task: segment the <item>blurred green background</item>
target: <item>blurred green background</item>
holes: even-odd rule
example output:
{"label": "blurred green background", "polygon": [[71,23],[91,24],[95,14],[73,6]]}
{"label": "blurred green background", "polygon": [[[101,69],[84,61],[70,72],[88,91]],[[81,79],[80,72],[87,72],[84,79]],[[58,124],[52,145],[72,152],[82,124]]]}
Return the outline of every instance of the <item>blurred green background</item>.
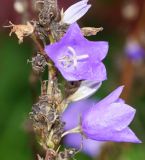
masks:
{"label": "blurred green background", "polygon": [[[145,139],[145,54],[141,59],[131,58],[125,53],[125,45],[133,39],[144,49],[145,47],[145,1],[143,0],[90,0],[92,7],[90,10],[79,22],[81,26],[89,26],[104,27],[103,31],[88,39],[97,40],[105,40],[109,42],[110,49],[107,57],[104,61],[108,74],[108,80],[104,82],[102,86],[93,98],[99,98],[104,97],[119,85],[125,84],[125,89],[122,96],[130,105],[136,108],[137,112],[131,127],[136,134],[143,142],[142,144],[132,144],[112,143],[108,143],[101,149],[101,153],[94,159],[99,160],[145,160],[145,147],[144,143]],[[33,42],[28,38],[25,39],[23,44],[19,45],[16,36],[8,37],[9,29],[5,29],[1,26],[8,25],[9,19],[14,23],[21,23],[23,15],[16,12],[13,6],[15,0],[1,0],[0,23],[1,27],[0,32],[0,160],[35,160],[38,148],[35,144],[35,139],[27,124],[28,115],[31,110],[32,105],[39,91],[39,84],[32,84],[31,77],[31,65],[26,63],[27,61],[35,51]],[[65,8],[75,2],[75,0],[68,1],[60,0],[59,4]],[[84,160],[90,160],[91,158],[84,154],[80,153],[76,157],[77,160],[83,159]],[[28,1],[29,11],[28,17],[32,18],[33,16],[30,5],[32,1]]]}

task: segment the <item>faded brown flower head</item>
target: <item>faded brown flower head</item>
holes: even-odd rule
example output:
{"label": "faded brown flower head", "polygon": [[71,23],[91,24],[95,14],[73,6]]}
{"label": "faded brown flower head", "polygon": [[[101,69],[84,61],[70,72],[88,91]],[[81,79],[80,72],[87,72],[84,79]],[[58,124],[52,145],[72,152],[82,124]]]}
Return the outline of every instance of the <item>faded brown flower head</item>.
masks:
{"label": "faded brown flower head", "polygon": [[16,25],[11,22],[8,22],[11,24],[8,26],[3,26],[6,27],[12,27],[11,30],[10,34],[8,35],[11,36],[13,32],[15,33],[19,40],[19,44],[23,42],[23,38],[26,36],[30,36],[34,31],[34,26],[29,22],[26,23],[26,25]]}
{"label": "faded brown flower head", "polygon": [[92,27],[85,27],[81,28],[81,30],[84,36],[90,36],[95,35],[99,32],[103,30],[103,28],[102,27],[98,28]]}

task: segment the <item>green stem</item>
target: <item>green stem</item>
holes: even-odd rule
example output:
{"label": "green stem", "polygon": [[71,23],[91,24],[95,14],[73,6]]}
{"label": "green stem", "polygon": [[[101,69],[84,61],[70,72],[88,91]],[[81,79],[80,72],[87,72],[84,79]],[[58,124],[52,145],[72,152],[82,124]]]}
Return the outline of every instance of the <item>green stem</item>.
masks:
{"label": "green stem", "polygon": [[[56,70],[52,62],[53,61],[49,61],[50,66],[49,64],[48,69],[48,81],[47,94],[50,95],[52,94],[54,80],[56,76]],[[50,41],[50,45],[51,44],[55,42],[52,36],[53,35],[48,35]]]}

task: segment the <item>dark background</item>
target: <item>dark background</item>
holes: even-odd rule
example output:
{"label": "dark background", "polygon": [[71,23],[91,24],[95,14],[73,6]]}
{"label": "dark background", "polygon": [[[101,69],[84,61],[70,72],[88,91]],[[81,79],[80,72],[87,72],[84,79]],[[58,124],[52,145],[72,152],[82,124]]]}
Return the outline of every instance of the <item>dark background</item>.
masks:
{"label": "dark background", "polygon": [[[89,26],[104,27],[103,31],[88,39],[97,40],[104,40],[109,42],[109,52],[107,57],[104,61],[108,74],[108,80],[105,81],[100,89],[94,97],[98,99],[105,96],[118,86],[124,84],[125,88],[122,96],[127,102],[127,103],[136,108],[137,112],[131,127],[136,134],[143,142],[142,144],[132,144],[112,143],[108,143],[103,147],[99,156],[94,159],[103,160],[145,160],[145,147],[144,143],[145,139],[145,59],[145,55],[139,60],[134,58],[128,57],[124,50],[126,43],[130,38],[136,40],[140,46],[144,49],[145,45],[145,1],[143,0],[90,0],[92,7],[84,17],[79,22],[80,26]],[[38,150],[38,148],[35,143],[35,139],[28,125],[27,118],[28,120],[28,114],[31,110],[31,107],[39,92],[40,83],[34,84],[31,76],[31,65],[26,63],[27,61],[35,51],[33,43],[30,38],[26,38],[23,43],[19,45],[16,36],[9,37],[8,35],[10,30],[2,27],[8,24],[9,20],[16,24],[21,23],[24,16],[16,12],[13,6],[14,0],[1,0],[0,5],[0,82],[0,160],[31,160],[37,158],[34,156]],[[76,1],[70,0],[58,0],[60,8],[64,8],[65,9]],[[29,1],[27,17],[33,20],[34,16],[31,5],[32,7],[31,1]],[[89,160],[91,158],[83,154],[78,154],[75,159],[84,159]],[[128,6],[132,7],[130,12]]]}

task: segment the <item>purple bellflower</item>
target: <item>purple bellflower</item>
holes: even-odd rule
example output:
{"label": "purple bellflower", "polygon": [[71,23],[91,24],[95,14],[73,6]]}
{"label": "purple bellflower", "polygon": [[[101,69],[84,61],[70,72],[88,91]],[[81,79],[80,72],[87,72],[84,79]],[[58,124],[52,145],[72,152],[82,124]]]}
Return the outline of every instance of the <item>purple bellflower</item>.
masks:
{"label": "purple bellflower", "polygon": [[134,117],[135,113],[135,109],[128,105],[123,102],[125,101],[120,100],[119,97],[123,89],[122,85],[121,87],[119,87],[110,94],[105,98],[96,104],[91,107],[88,111],[82,115],[82,120],[81,129],[84,135],[88,138],[99,141],[105,141],[124,142],[141,143],[141,142],[136,136],[133,132],[128,126],[130,124]]}
{"label": "purple bellflower", "polygon": [[88,80],[95,80],[96,82],[100,82],[106,79],[106,70],[104,65],[102,61],[105,57],[108,51],[108,43],[103,41],[95,42],[89,41],[83,37],[83,35],[78,25],[79,24],[73,23],[69,28],[64,36],[60,41],[53,44],[45,47],[45,51],[55,64],[65,79],[69,81]]}
{"label": "purple bellflower", "polygon": [[[65,130],[69,130],[73,128],[80,123],[80,116],[85,113],[89,109],[90,105],[92,105],[97,102],[94,100],[88,99],[86,100],[82,100],[78,102],[72,103],[71,103],[65,111],[62,116],[62,120],[66,123],[65,128]],[[102,145],[105,143],[101,142],[97,142],[93,140],[84,138],[82,140],[82,138],[81,134],[68,134],[64,139],[64,144],[66,144],[68,146],[73,147],[79,149],[81,148],[81,144],[83,145],[82,147],[82,151],[92,157],[94,157],[98,155],[100,153]]]}
{"label": "purple bellflower", "polygon": [[88,3],[88,0],[82,0],[78,2],[69,7],[63,14],[62,12],[62,17],[61,22],[68,24],[71,24],[75,22],[80,19],[83,15],[85,15],[87,11],[88,11],[91,6],[91,5],[86,4]]}
{"label": "purple bellflower", "polygon": [[145,49],[139,44],[140,43],[136,41],[138,40],[130,40],[128,41],[127,42],[125,48],[125,52],[128,58],[132,60],[139,61],[137,60],[141,60],[145,58]]}

